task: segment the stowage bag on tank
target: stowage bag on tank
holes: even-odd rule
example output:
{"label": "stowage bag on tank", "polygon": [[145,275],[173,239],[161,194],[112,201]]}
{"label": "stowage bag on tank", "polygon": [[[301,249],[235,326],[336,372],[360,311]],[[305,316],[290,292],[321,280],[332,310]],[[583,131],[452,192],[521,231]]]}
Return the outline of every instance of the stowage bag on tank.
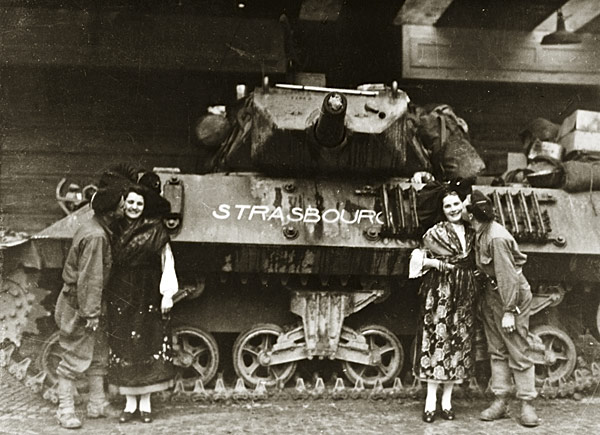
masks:
{"label": "stowage bag on tank", "polygon": [[576,192],[589,191],[590,189],[595,191],[600,190],[600,161],[596,162],[567,161],[563,163],[564,168],[565,180],[563,188],[569,192]]}

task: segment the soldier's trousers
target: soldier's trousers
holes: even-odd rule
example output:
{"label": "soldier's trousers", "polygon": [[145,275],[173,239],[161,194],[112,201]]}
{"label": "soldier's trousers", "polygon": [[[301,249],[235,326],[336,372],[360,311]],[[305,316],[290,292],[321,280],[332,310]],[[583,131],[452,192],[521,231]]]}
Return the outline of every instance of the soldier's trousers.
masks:
{"label": "soldier's trousers", "polygon": [[93,333],[85,328],[85,320],[79,316],[70,296],[61,292],[56,305],[55,319],[60,331],[61,360],[57,368],[57,374],[62,377],[74,380],[84,374],[91,375],[106,375],[108,360],[108,345],[105,328],[101,321],[99,329]]}
{"label": "soldier's trousers", "polygon": [[504,315],[503,305],[498,291],[487,288],[484,293],[482,307],[483,321],[491,360],[492,382],[492,391],[498,396],[507,396],[512,390],[513,379],[517,398],[524,400],[530,400],[536,397],[534,365],[531,355],[531,348],[528,340],[531,297],[525,299],[526,303],[519,306],[522,314],[516,315],[516,326],[515,331],[511,333],[505,332],[502,326],[502,319]]}

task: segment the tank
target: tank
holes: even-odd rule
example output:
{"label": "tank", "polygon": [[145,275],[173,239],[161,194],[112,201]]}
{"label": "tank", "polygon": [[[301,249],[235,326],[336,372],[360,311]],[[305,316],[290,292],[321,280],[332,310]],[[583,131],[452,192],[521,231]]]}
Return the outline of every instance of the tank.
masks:
{"label": "tank", "polygon": [[[341,366],[341,371],[352,385],[391,385],[410,364],[411,344],[419,317],[418,281],[407,279],[408,258],[423,231],[416,209],[416,194],[423,184],[409,181],[412,175],[424,170],[442,178],[474,176],[483,169],[483,163],[468,141],[468,126],[445,105],[429,111],[412,105],[407,95],[395,85],[348,90],[265,83],[239,103],[231,117],[233,127],[210,162],[210,173],[184,174],[176,168],[156,168],[173,209],[166,222],[171,234],[180,288],[173,311],[175,360],[180,369],[182,388],[213,382],[220,366],[252,387],[285,385],[306,360],[328,360]],[[535,293],[532,331],[545,344],[536,355],[536,375],[540,384],[567,380],[578,362],[574,340],[588,328],[597,334],[598,282],[600,278],[600,228],[594,206],[600,200],[599,193],[569,194],[561,190],[523,187],[498,187],[474,186],[494,198],[498,219],[510,230],[530,257],[524,271]],[[51,312],[60,288],[60,271],[74,231],[92,212],[86,205],[27,240],[4,249],[5,267],[0,307],[1,337],[6,343],[0,353],[0,362],[34,386],[51,385],[55,379],[57,335],[52,333]],[[20,361],[11,356],[17,348]],[[46,341],[41,349],[33,344]]]}

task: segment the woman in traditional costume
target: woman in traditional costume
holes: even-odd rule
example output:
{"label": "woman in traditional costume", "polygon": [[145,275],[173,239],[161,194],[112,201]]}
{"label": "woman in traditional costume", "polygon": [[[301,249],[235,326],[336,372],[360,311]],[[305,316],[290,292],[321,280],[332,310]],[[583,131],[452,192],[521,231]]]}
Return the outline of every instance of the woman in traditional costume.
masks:
{"label": "woman in traditional costume", "polygon": [[173,304],[172,298],[178,288],[173,256],[169,244],[169,235],[162,221],[162,216],[168,208],[168,202],[158,194],[161,186],[149,188],[137,183],[129,188],[125,201],[125,218],[114,246],[114,260],[110,282],[107,293],[109,345],[111,350],[109,360],[109,382],[118,389],[119,393],[126,396],[126,406],[119,419],[122,424],[131,420],[137,415],[139,395],[139,416],[142,422],[152,422],[150,394],[167,389],[173,385],[174,371],[172,360],[171,336],[168,314]]}
{"label": "woman in traditional costume", "polygon": [[[476,290],[473,254],[474,231],[461,220],[465,192],[456,186],[438,184],[425,186],[420,199],[421,214],[431,221],[439,220],[423,236],[421,246],[411,254],[409,278],[423,277],[419,291],[422,298],[422,317],[416,339],[416,348],[413,368],[416,378],[427,383],[427,394],[422,419],[429,423],[434,421],[437,404],[437,388],[442,384],[441,415],[445,420],[453,420],[455,416],[451,402],[453,386],[469,377],[474,369],[474,353],[472,343],[474,324],[474,301]],[[441,222],[436,216],[443,216]]]}

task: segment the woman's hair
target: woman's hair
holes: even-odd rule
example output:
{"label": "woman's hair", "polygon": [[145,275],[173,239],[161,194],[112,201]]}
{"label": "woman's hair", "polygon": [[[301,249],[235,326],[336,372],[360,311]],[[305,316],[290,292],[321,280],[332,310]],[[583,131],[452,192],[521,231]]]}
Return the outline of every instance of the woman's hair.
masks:
{"label": "woman's hair", "polygon": [[130,185],[129,185],[126,191],[127,196],[130,193],[135,193],[144,197],[145,202],[147,202],[147,197],[149,190],[144,186],[137,184],[132,184]]}
{"label": "woman's hair", "polygon": [[441,203],[443,206],[443,201],[446,197],[451,196],[456,196],[462,201],[461,195],[459,195],[459,193],[453,190],[450,190],[446,192],[441,196]]}

